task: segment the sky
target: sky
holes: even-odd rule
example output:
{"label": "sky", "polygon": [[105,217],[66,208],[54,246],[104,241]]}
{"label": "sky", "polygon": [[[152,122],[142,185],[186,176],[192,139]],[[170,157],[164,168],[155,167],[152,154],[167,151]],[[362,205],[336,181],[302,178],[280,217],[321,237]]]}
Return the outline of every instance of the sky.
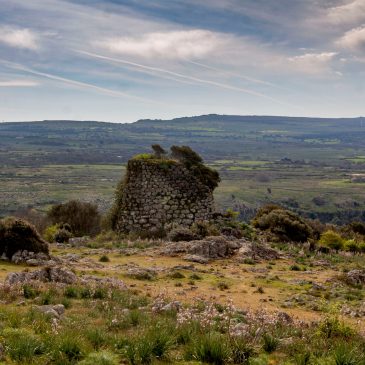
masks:
{"label": "sky", "polygon": [[313,116],[320,117],[352,117],[365,115],[365,0],[101,0],[0,0],[0,121],[23,121],[52,119],[93,120],[112,122],[132,122],[139,119],[168,119],[174,117],[209,114]]}

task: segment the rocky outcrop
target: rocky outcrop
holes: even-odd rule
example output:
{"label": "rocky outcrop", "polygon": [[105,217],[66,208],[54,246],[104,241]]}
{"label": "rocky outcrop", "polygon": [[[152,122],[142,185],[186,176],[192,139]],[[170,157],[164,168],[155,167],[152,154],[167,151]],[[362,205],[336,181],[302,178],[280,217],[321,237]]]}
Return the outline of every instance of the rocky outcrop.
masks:
{"label": "rocky outcrop", "polygon": [[65,268],[57,267],[48,267],[43,269],[30,272],[16,272],[10,273],[7,277],[5,281],[6,284],[12,285],[31,281],[52,282],[68,284],[75,284],[78,280],[77,276],[71,271]]}
{"label": "rocky outcrop", "polygon": [[245,240],[221,236],[213,236],[200,240],[192,241],[188,242],[168,243],[167,246],[162,249],[162,254],[170,256],[176,256],[180,254],[187,254],[186,259],[190,261],[205,263],[207,259],[220,259],[230,257],[240,249],[245,242]]}
{"label": "rocky outcrop", "polygon": [[24,251],[19,251],[14,254],[11,258],[11,262],[15,263],[16,264],[26,264],[30,266],[52,266],[59,262],[59,259],[52,257],[48,254],[40,252],[41,253],[30,252],[26,250],[22,250]]}
{"label": "rocky outcrop", "polygon": [[146,159],[132,159],[128,163],[126,176],[117,206],[116,230],[123,233],[136,232],[158,232],[164,230],[167,225],[191,226],[197,220],[209,220],[213,211],[213,197],[212,190],[180,162],[172,160]]}

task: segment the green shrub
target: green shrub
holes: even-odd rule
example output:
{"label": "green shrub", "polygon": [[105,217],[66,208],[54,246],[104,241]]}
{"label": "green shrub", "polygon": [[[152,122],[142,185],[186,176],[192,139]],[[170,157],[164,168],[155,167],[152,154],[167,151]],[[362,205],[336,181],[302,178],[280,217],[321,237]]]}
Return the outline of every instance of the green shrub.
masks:
{"label": "green shrub", "polygon": [[83,361],[77,363],[80,365],[116,365],[120,364],[118,357],[114,354],[108,351],[100,351],[102,352],[98,352],[90,353]]}
{"label": "green shrub", "polygon": [[93,236],[100,232],[100,222],[101,218],[96,205],[90,203],[73,200],[63,204],[54,205],[47,214],[48,217],[53,224],[68,224],[71,228],[72,234],[75,236],[83,236],[88,235]]}
{"label": "green shrub", "polygon": [[4,254],[10,259],[17,251],[25,250],[37,253],[42,252],[48,254],[49,250],[47,242],[43,240],[34,227],[24,220],[10,217],[0,220],[0,256]]}
{"label": "green shrub", "polygon": [[349,240],[347,240],[344,245],[345,250],[354,253],[361,252],[360,247],[360,246],[355,240],[351,239]]}
{"label": "green shrub", "polygon": [[311,228],[307,222],[296,214],[290,211],[274,205],[269,205],[260,209],[252,222],[253,226],[269,234],[269,238],[274,241],[295,242],[306,242],[311,238],[313,233]]}
{"label": "green shrub", "polygon": [[59,224],[53,224],[55,225],[48,226],[43,233],[43,236],[46,241],[51,243],[55,242],[55,236],[59,229]]}
{"label": "green shrub", "polygon": [[327,230],[329,231],[324,232],[321,236],[319,243],[324,246],[337,251],[341,250],[344,246],[344,240],[341,236],[341,235],[331,230]]}
{"label": "green shrub", "polygon": [[100,257],[99,261],[102,262],[110,262],[110,260],[108,256],[104,255]]}

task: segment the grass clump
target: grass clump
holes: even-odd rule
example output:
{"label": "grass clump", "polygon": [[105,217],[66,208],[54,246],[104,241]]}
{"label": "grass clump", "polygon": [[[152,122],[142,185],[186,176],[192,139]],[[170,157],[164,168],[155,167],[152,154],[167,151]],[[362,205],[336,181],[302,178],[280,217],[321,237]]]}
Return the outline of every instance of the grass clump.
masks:
{"label": "grass clump", "polygon": [[99,259],[100,262],[105,262],[103,263],[107,262],[110,262],[110,260],[108,256],[106,255],[102,255]]}
{"label": "grass clump", "polygon": [[268,353],[270,353],[274,352],[277,348],[279,344],[279,340],[275,337],[270,334],[266,333],[265,333],[262,338],[263,340],[263,350]]}
{"label": "grass clump", "polygon": [[187,350],[185,356],[186,360],[197,360],[206,363],[217,365],[222,365],[227,363],[229,359],[230,355],[229,347],[225,338],[221,334],[212,332],[206,334],[202,334],[195,339]]}
{"label": "grass clump", "polygon": [[4,340],[7,353],[12,360],[18,362],[22,363],[31,364],[37,362],[37,356],[44,354],[45,350],[46,350],[44,345],[40,338],[30,331],[25,329],[17,329],[7,328],[2,332],[2,336]]}

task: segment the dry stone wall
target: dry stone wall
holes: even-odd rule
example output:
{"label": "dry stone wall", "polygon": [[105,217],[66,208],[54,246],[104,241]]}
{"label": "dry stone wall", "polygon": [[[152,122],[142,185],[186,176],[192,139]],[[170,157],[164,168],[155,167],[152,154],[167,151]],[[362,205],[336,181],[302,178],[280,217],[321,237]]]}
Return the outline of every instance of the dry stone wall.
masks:
{"label": "dry stone wall", "polygon": [[137,160],[128,161],[127,172],[121,198],[120,196],[117,224],[117,230],[121,232],[156,232],[165,228],[169,224],[174,223],[178,225],[190,227],[195,221],[210,219],[214,204],[212,191],[196,177],[180,162],[169,160]]}

